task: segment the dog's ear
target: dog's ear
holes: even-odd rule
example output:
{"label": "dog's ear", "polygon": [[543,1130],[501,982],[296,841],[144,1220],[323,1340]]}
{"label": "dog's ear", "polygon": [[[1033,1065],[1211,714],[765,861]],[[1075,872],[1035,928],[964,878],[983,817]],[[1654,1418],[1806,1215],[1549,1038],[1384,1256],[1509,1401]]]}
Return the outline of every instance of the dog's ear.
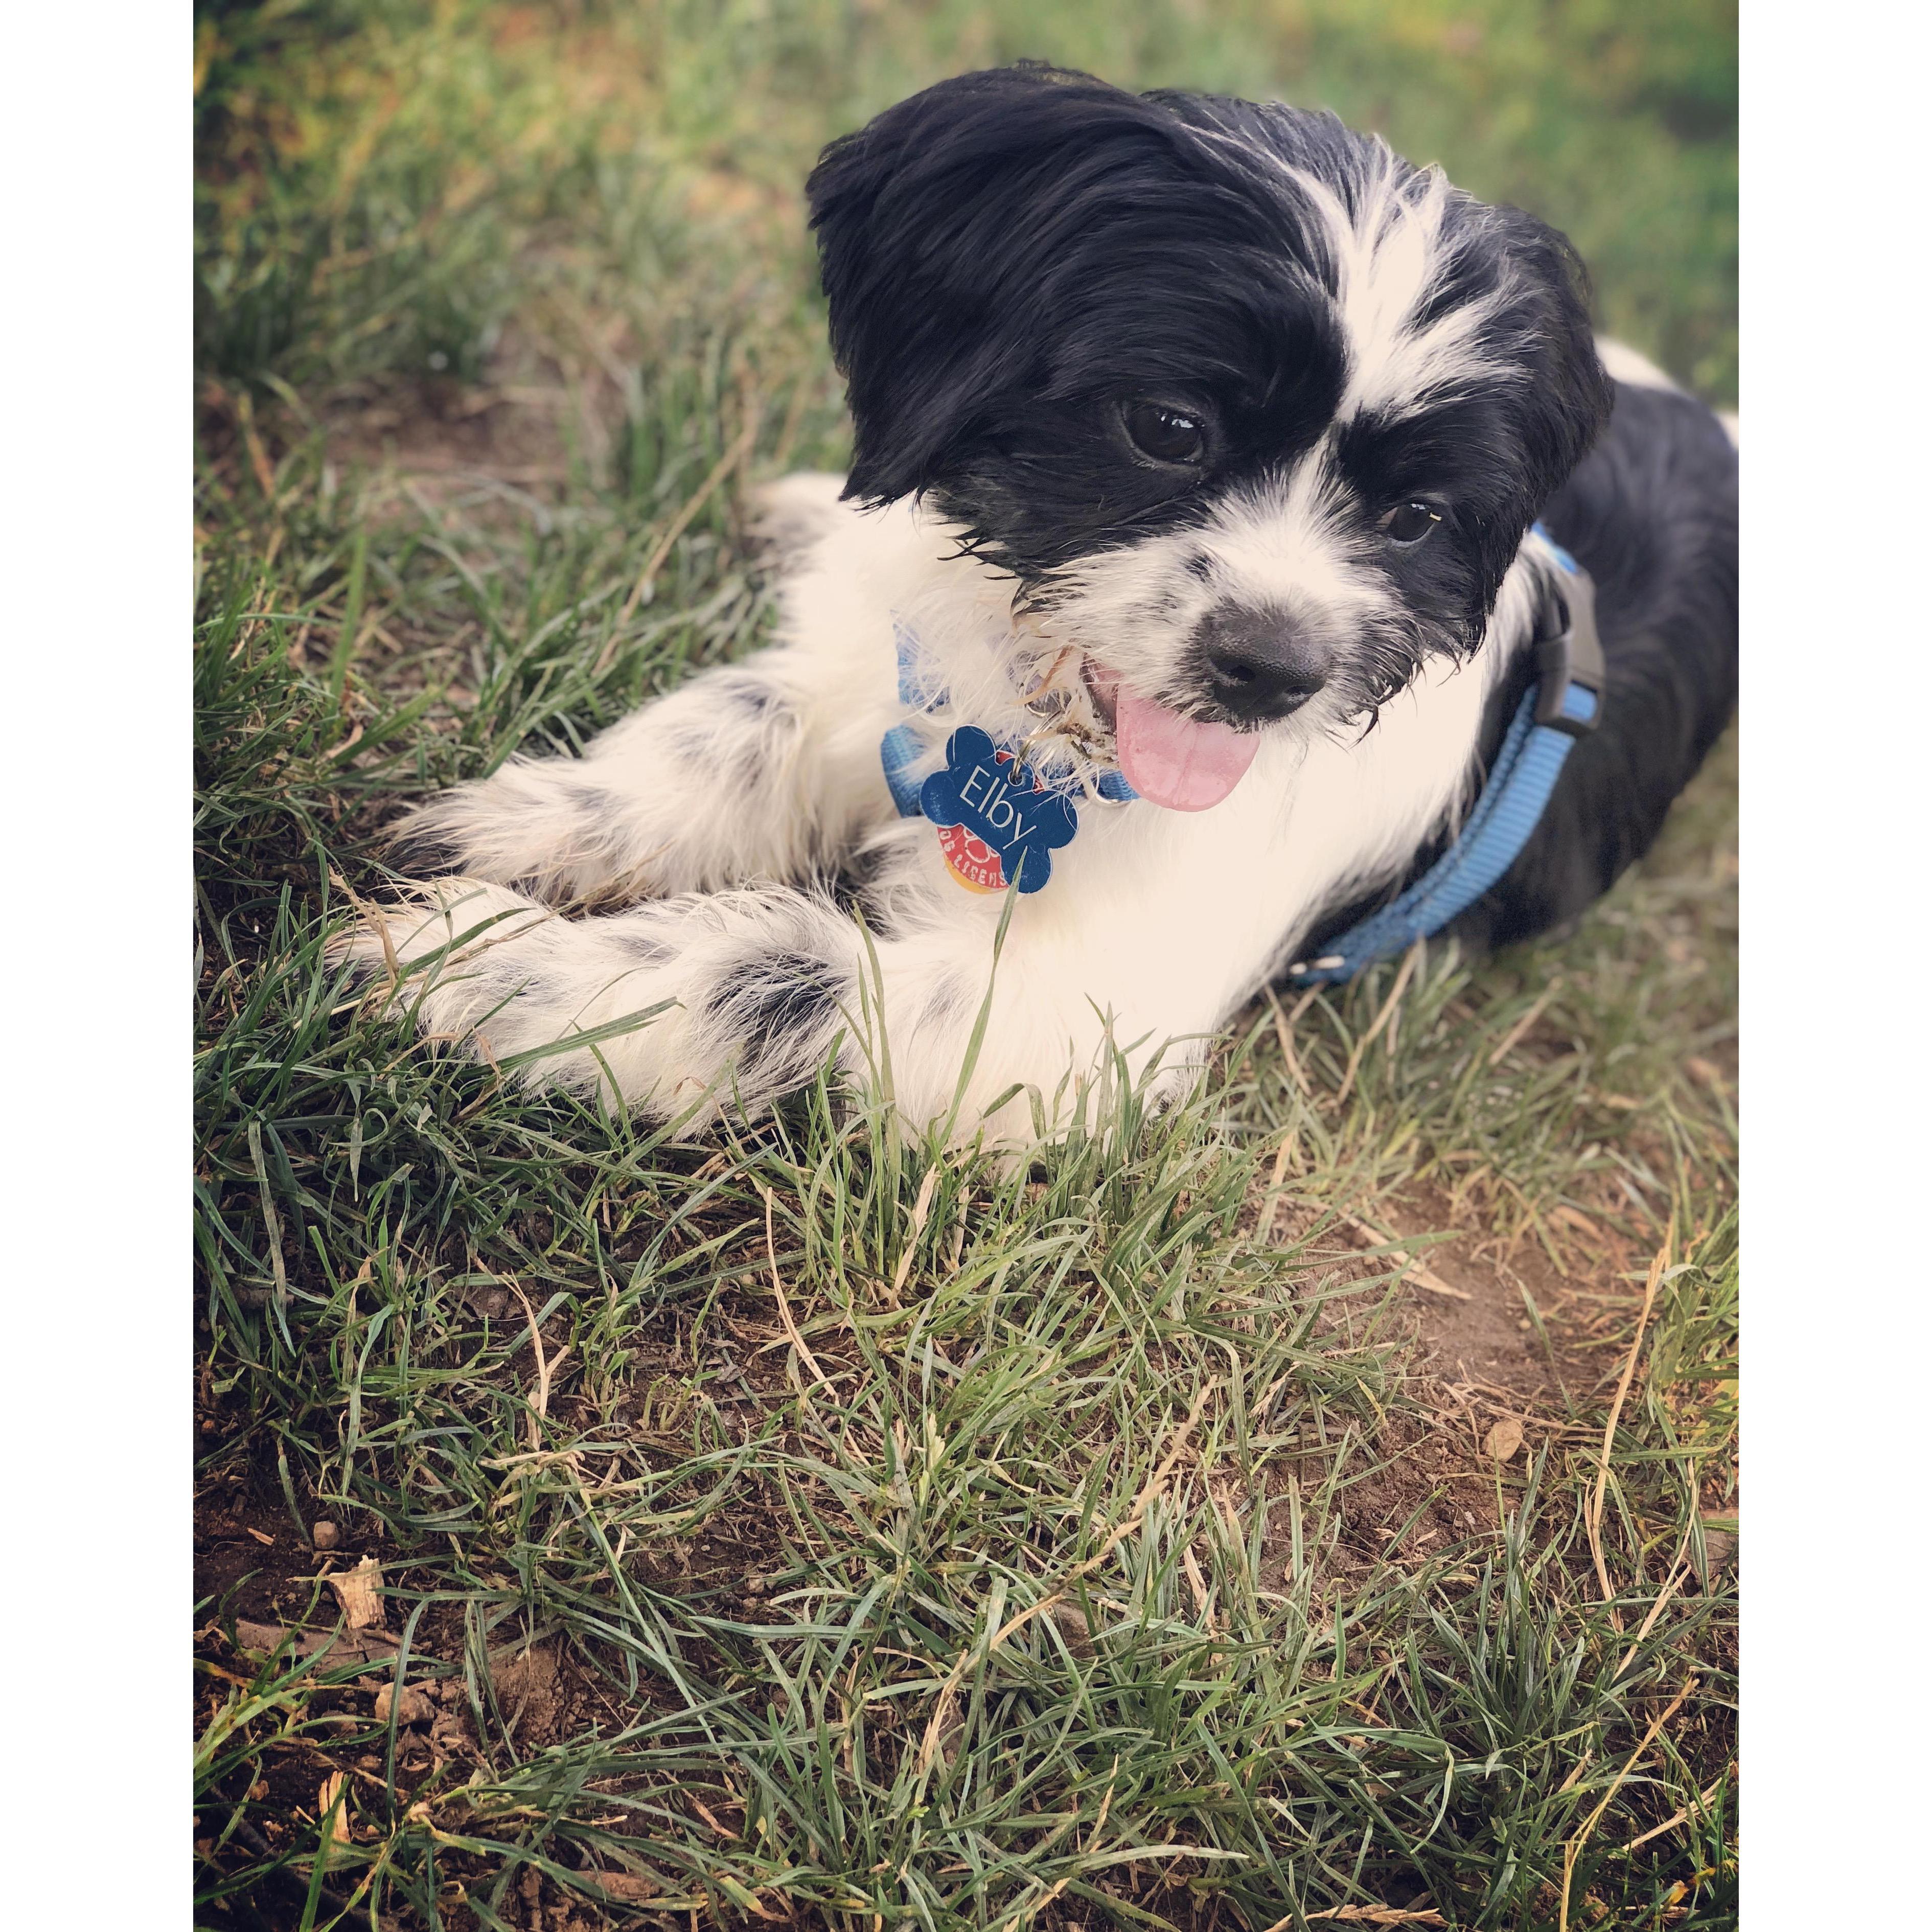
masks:
{"label": "dog's ear", "polygon": [[910,98],[826,148],[807,185],[836,358],[848,382],[856,446],[846,495],[874,503],[910,495],[934,483],[939,464],[970,430],[975,403],[1023,377],[1027,359],[1042,346],[1024,325],[1030,301],[1100,206],[1088,190],[1175,173],[1178,143],[1173,119],[1154,105],[1083,74],[1032,64],[959,76]]}
{"label": "dog's ear", "polygon": [[1498,258],[1508,262],[1508,298],[1496,323],[1496,343],[1514,364],[1529,370],[1532,379],[1514,398],[1529,499],[1538,508],[1562,484],[1608,423],[1615,393],[1596,349],[1589,312],[1590,291],[1585,265],[1566,236],[1534,216],[1504,205],[1483,210],[1486,239]]}

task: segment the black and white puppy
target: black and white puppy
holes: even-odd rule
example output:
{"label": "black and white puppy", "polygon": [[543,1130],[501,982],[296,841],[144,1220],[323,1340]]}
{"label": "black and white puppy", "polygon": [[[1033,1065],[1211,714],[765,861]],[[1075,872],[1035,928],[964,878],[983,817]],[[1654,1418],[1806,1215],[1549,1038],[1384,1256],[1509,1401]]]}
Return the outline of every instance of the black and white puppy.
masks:
{"label": "black and white puppy", "polygon": [[[1528,848],[1456,929],[1483,946],[1522,939],[1579,912],[1643,851],[1732,711],[1736,677],[1735,438],[1640,357],[1592,340],[1577,262],[1563,237],[1520,211],[1483,204],[1324,114],[1179,93],[1133,96],[1082,76],[1030,66],[968,75],[928,89],[828,148],[808,184],[835,346],[856,431],[850,476],[794,476],[766,491],[767,527],[785,560],[779,641],[749,662],[706,672],[602,734],[580,760],[518,760],[418,812],[401,835],[419,870],[450,868],[354,942],[370,965],[393,958],[424,1027],[502,1060],[658,1008],[652,1018],[530,1061],[523,1076],[665,1117],[766,1104],[837,1056],[854,1078],[885,1078],[904,1118],[996,1137],[1065,1115],[1112,1048],[1168,1091],[1186,1084],[1227,1018],[1342,920],[1414,876],[1450,836],[1529,680],[1556,568],[1529,530],[1538,518],[1594,575],[1608,676],[1601,729],[1579,745]],[[1071,801],[1040,889],[1003,892],[988,849],[897,809],[880,760],[889,733],[916,786],[968,725],[1024,757],[1018,800]],[[573,917],[554,909],[592,897],[630,909]],[[984,1041],[961,1088],[990,979]]]}

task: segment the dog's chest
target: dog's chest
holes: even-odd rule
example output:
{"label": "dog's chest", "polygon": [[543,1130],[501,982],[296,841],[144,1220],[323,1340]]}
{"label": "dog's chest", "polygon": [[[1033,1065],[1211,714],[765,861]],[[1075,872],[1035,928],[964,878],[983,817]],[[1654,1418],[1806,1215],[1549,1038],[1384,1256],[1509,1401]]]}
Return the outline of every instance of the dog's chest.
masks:
{"label": "dog's chest", "polygon": [[[1106,985],[1124,1018],[1139,1013],[1186,1016],[1184,1023],[1210,1028],[1252,994],[1325,909],[1404,869],[1419,844],[1459,802],[1468,782],[1486,679],[1472,666],[1456,676],[1444,668],[1387,706],[1377,729],[1358,743],[1266,744],[1239,789],[1220,806],[1196,814],[1166,811],[1145,802],[1083,806],[1076,835],[1054,854],[1050,882],[1012,907],[1008,946],[1034,972],[1049,960],[1069,984]],[[934,828],[922,824],[914,836],[924,889],[964,917],[970,898],[989,926],[997,922],[1000,903],[963,890]]]}

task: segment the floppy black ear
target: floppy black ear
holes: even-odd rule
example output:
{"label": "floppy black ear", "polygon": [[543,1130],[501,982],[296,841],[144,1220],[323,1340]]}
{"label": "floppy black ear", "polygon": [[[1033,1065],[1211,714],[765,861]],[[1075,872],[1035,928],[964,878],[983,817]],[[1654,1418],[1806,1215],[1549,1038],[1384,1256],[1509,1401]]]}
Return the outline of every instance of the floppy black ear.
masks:
{"label": "floppy black ear", "polygon": [[928,88],[826,148],[807,184],[836,358],[846,378],[856,434],[847,496],[878,502],[904,496],[932,484],[939,460],[969,430],[975,400],[1024,377],[1040,345],[1025,327],[1029,300],[1096,220],[1104,220],[1107,197],[1088,192],[1148,169],[1172,176],[1178,144],[1175,124],[1158,108],[1083,74],[1031,64],[967,74]]}
{"label": "floppy black ear", "polygon": [[1484,209],[1488,236],[1510,266],[1513,297],[1498,322],[1498,344],[1512,362],[1532,371],[1533,380],[1517,400],[1530,496],[1538,506],[1560,487],[1608,423],[1615,392],[1596,350],[1589,313],[1590,292],[1586,270],[1574,247],[1562,233],[1520,209],[1505,206]]}
{"label": "floppy black ear", "polygon": [[1588,314],[1587,280],[1580,261],[1565,237],[1536,218],[1515,208],[1486,204],[1454,191],[1441,232],[1444,260],[1426,300],[1439,309],[1465,308],[1475,320],[1468,356],[1491,373],[1464,397],[1431,412],[1437,437],[1465,478],[1464,494],[1474,512],[1471,533],[1480,563],[1480,603],[1491,605],[1528,526],[1594,442],[1609,420],[1613,391],[1597,352]]}

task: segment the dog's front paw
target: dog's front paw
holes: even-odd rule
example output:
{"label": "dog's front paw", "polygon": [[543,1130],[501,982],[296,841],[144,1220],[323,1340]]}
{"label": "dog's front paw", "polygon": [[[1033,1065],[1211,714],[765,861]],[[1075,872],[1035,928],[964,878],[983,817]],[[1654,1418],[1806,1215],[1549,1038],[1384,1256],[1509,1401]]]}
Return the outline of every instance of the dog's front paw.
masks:
{"label": "dog's front paw", "polygon": [[386,998],[410,1012],[425,1034],[494,1064],[524,1086],[561,1088],[661,1117],[706,1120],[724,1106],[754,1112],[814,1076],[857,1012],[854,929],[827,904],[784,890],[686,896],[603,917],[569,919],[493,882],[454,877],[410,886],[402,902],[371,908],[337,948]]}
{"label": "dog's front paw", "polygon": [[495,1066],[525,1088],[565,1088],[616,1106],[648,1106],[662,1114],[704,1090],[705,1070],[693,1064],[689,1028],[678,1010],[681,969],[667,921],[662,937],[646,932],[638,916],[573,920],[492,881],[457,876],[406,885],[398,902],[359,905],[358,926],[333,946],[382,1004],[406,1010],[425,1036]]}
{"label": "dog's front paw", "polygon": [[557,916],[553,910],[492,881],[458,875],[404,884],[397,901],[380,903],[357,902],[357,923],[331,941],[328,954],[333,964],[349,963],[365,986],[380,982],[385,995],[416,1008],[426,1026],[455,1037],[475,1024],[475,1011],[500,976],[484,963],[490,953],[508,948]]}
{"label": "dog's front paw", "polygon": [[635,802],[616,794],[583,760],[513,760],[488,778],[458,786],[418,807],[390,830],[389,848],[409,871],[446,872],[508,888],[550,905],[589,900],[621,901],[644,896],[651,890],[648,850],[638,837]]}

